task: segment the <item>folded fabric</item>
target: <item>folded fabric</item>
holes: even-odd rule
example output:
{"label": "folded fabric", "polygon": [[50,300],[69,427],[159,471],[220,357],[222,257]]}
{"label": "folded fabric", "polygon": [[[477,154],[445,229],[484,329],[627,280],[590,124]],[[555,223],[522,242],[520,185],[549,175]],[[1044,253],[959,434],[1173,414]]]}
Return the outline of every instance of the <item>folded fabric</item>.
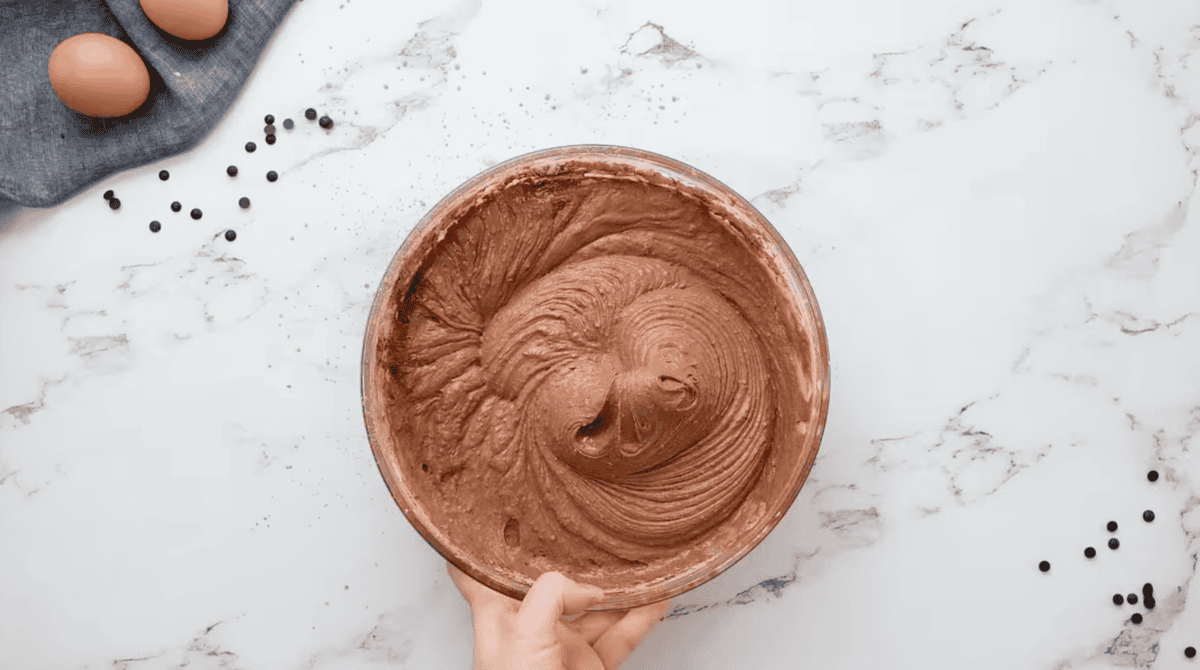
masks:
{"label": "folded fabric", "polygon": [[[0,197],[30,207],[54,207],[107,176],[193,149],[210,133],[239,94],[269,40],[297,0],[230,0],[227,25],[211,39],[191,42],[174,37],[151,23],[136,0],[0,0],[0,143]],[[49,57],[61,40],[85,32],[100,32],[126,42],[144,59],[152,84],[147,102],[128,116],[110,118],[91,117],[71,110],[57,97],[48,76]]]}

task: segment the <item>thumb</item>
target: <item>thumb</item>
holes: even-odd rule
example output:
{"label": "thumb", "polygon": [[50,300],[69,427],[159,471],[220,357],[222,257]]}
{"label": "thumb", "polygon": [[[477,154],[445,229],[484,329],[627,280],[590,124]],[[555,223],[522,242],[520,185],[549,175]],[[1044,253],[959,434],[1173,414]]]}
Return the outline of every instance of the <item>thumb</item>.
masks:
{"label": "thumb", "polygon": [[627,611],[623,618],[602,634],[593,646],[604,667],[613,670],[619,669],[624,662],[658,623],[660,619],[671,608],[671,601],[668,600]]}
{"label": "thumb", "polygon": [[557,572],[548,572],[541,575],[534,583],[522,602],[517,619],[518,630],[524,634],[538,634],[555,635],[557,625],[564,614],[577,614],[601,602],[605,592],[599,587],[580,584]]}

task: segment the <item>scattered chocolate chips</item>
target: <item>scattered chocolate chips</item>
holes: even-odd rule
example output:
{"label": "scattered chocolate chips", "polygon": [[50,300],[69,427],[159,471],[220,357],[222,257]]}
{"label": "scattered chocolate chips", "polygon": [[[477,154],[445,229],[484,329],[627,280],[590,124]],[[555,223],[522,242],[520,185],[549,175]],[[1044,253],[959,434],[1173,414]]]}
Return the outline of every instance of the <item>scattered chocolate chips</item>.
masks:
{"label": "scattered chocolate chips", "polygon": [[276,171],[272,170],[266,173],[266,177],[269,182],[274,182],[278,179],[278,175]]}
{"label": "scattered chocolate chips", "polygon": [[156,233],[160,231],[161,225],[159,221],[155,220],[150,222],[149,226],[150,232]]}
{"label": "scattered chocolate chips", "polygon": [[236,231],[230,229],[225,232],[225,239],[228,241],[234,241],[236,238]]}
{"label": "scattered chocolate chips", "polygon": [[1110,532],[1115,532],[1118,528],[1118,524],[1114,521],[1109,521],[1107,525],[1107,530]]}
{"label": "scattered chocolate chips", "polygon": [[265,138],[266,143],[269,145],[273,145],[276,141],[276,136],[273,134],[268,134]]}
{"label": "scattered chocolate chips", "polygon": [[1138,596],[1134,592],[1127,595],[1126,599],[1129,604],[1137,604],[1138,600]]}
{"label": "scattered chocolate chips", "polygon": [[264,118],[265,123],[269,125],[274,123],[275,119],[275,117],[271,114],[267,114]]}
{"label": "scattered chocolate chips", "polygon": [[317,118],[317,111],[313,108],[308,108],[305,112],[305,118],[309,120],[313,120]]}
{"label": "scattered chocolate chips", "polygon": [[332,119],[328,116],[322,116],[319,122],[319,124],[322,128],[327,129],[331,128],[333,125]]}
{"label": "scattered chocolate chips", "polygon": [[254,142],[247,142],[245,146],[245,150],[249,153],[256,151],[256,146]]}
{"label": "scattered chocolate chips", "polygon": [[114,196],[109,199],[109,205],[111,209],[115,210],[120,208],[120,200]]}
{"label": "scattered chocolate chips", "polygon": [[173,202],[172,202],[171,206],[172,211],[177,212],[181,211],[181,203],[177,201]]}
{"label": "scattered chocolate chips", "polygon": [[1159,474],[1156,470],[1152,470],[1148,472],[1147,477],[1150,482],[1155,482],[1159,478]]}
{"label": "scattered chocolate chips", "polygon": [[107,190],[103,195],[104,200],[110,200],[114,195],[114,191],[110,189],[111,190]]}
{"label": "scattered chocolate chips", "polygon": [[226,171],[229,176],[233,177],[238,174],[238,168],[234,165],[230,165]]}
{"label": "scattered chocolate chips", "polygon": [[1050,563],[1047,561],[1041,561],[1039,564],[1039,569],[1043,572],[1048,572],[1050,569]]}
{"label": "scattered chocolate chips", "polygon": [[1112,599],[1115,605],[1122,605],[1124,602],[1124,597],[1120,594],[1114,594]]}
{"label": "scattered chocolate chips", "polygon": [[161,170],[158,175],[160,179],[160,180],[165,181],[169,179],[169,172],[166,170]]}
{"label": "scattered chocolate chips", "polygon": [[1120,546],[1119,540],[1116,538],[1109,538],[1108,545],[1110,549],[1115,550]]}
{"label": "scattered chocolate chips", "polygon": [[1132,622],[1135,624],[1141,624],[1143,620],[1143,616],[1139,613],[1134,613],[1131,618]]}
{"label": "scattered chocolate chips", "polygon": [[288,118],[283,121],[283,128],[291,130],[294,126],[294,121],[290,118]]}
{"label": "scattered chocolate chips", "polygon": [[276,129],[273,124],[269,124],[264,127],[264,134],[274,134]]}
{"label": "scattered chocolate chips", "polygon": [[1196,653],[1196,649],[1190,646],[1184,649],[1184,653],[1187,658],[1191,658],[1195,657]]}
{"label": "scattered chocolate chips", "polygon": [[1096,553],[1095,549],[1092,547],[1087,547],[1084,551],[1085,557],[1090,559],[1095,557]]}
{"label": "scattered chocolate chips", "polygon": [[198,220],[202,217],[202,211],[198,208],[193,208],[190,213],[190,214],[193,219]]}
{"label": "scattered chocolate chips", "polygon": [[249,208],[250,204],[250,199],[247,197],[242,197],[238,200],[240,207],[244,209]]}
{"label": "scattered chocolate chips", "polygon": [[1155,517],[1155,513],[1151,510],[1146,510],[1143,514],[1143,519],[1147,522],[1152,522]]}

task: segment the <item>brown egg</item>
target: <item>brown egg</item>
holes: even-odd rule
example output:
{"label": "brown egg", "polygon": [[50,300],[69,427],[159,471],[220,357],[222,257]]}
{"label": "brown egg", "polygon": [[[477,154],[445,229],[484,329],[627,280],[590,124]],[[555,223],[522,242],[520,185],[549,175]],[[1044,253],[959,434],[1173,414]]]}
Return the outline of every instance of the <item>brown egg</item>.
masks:
{"label": "brown egg", "polygon": [[224,26],[228,17],[228,0],[139,0],[144,13],[158,27],[168,33],[186,40],[202,40],[215,36]]}
{"label": "brown egg", "polygon": [[150,86],[150,77],[145,63],[133,48],[118,39],[102,33],[83,33],[68,38],[57,45],[49,58],[48,71],[51,84],[59,98],[71,109],[90,116],[105,117],[123,116],[132,112],[142,105],[148,97]]}

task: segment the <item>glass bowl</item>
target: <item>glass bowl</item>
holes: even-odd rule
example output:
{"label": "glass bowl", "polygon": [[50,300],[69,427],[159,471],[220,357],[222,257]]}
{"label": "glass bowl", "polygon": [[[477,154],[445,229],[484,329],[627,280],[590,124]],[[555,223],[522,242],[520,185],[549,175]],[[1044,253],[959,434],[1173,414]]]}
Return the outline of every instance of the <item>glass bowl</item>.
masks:
{"label": "glass bowl", "polygon": [[[596,610],[623,610],[674,597],[711,580],[745,556],[771,532],[793,503],[815,460],[824,429],[830,393],[830,373],[826,332],[814,292],[802,269],[782,237],[752,205],[728,187],[693,167],[660,155],[627,147],[579,144],[524,154],[483,171],[447,195],[418,223],[392,259],[377,290],[364,336],[361,388],[365,423],[377,466],[394,499],[410,523],[435,550],[469,576],[499,592],[521,600],[537,575],[533,572],[504,568],[471,553],[465,538],[457,538],[438,525],[415,491],[411,466],[405,467],[402,456],[414,445],[402,443],[401,431],[393,430],[386,399],[396,371],[387,358],[383,345],[400,319],[400,309],[422,265],[469,208],[517,179],[553,178],[567,172],[603,178],[619,174],[665,185],[702,203],[730,233],[750,250],[781,293],[773,319],[798,336],[793,358],[767,355],[778,377],[771,387],[777,398],[773,437],[753,490],[729,517],[705,534],[702,541],[665,561],[645,579],[630,577],[606,586],[606,597]],[[588,583],[588,578],[563,568],[566,575]]]}

